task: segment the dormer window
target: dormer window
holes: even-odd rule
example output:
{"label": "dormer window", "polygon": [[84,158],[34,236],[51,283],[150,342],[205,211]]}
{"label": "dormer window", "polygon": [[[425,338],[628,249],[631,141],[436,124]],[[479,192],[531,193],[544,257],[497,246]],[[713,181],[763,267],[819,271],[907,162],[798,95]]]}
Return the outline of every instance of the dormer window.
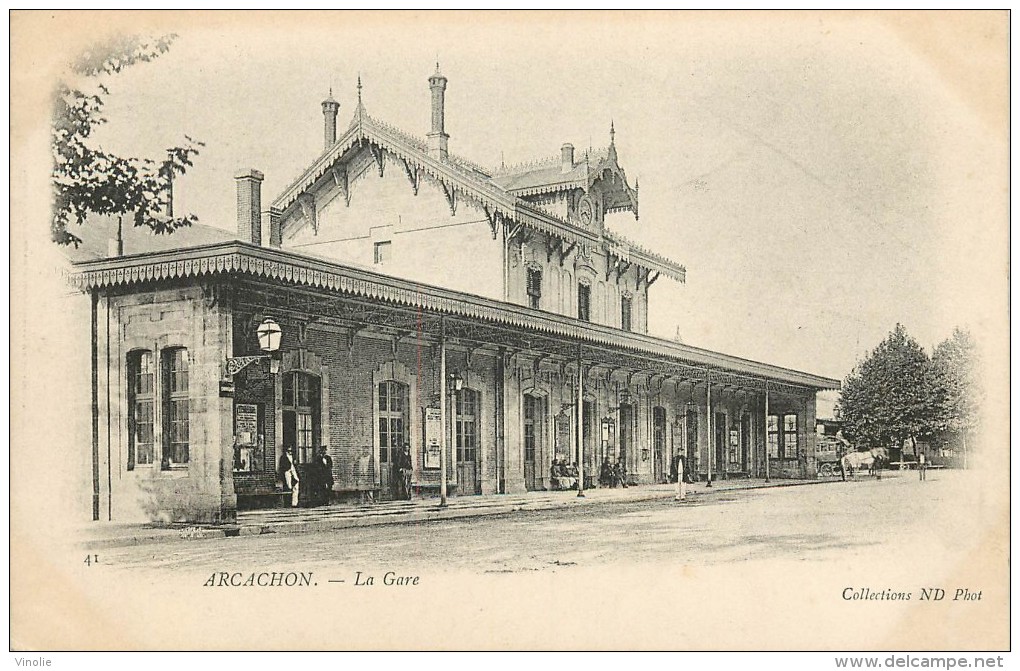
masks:
{"label": "dormer window", "polygon": [[392,248],[392,241],[383,241],[374,243],[374,264],[383,264],[391,258]]}
{"label": "dormer window", "polygon": [[542,291],[542,270],[535,268],[527,268],[527,286],[526,288],[530,307],[536,309],[540,309],[540,302]]}
{"label": "dormer window", "polygon": [[621,328],[626,331],[632,331],[632,298],[624,295],[621,299]]}
{"label": "dormer window", "polygon": [[589,285],[582,283],[578,283],[578,300],[577,304],[578,310],[578,319],[585,321],[590,321],[590,295],[591,289]]}

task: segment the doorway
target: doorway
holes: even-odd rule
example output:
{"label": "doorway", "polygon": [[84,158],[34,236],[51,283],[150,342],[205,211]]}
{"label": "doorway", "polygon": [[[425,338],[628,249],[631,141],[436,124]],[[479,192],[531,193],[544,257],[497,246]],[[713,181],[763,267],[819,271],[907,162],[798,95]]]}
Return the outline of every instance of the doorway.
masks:
{"label": "doorway", "polygon": [[727,470],[726,449],[726,442],[727,432],[726,421],[727,417],[725,413],[716,413],[714,418],[715,448],[714,462],[715,470],[719,475],[724,477]]}
{"label": "doorway", "polygon": [[479,429],[479,393],[474,390],[465,388],[457,392],[455,396],[455,436],[457,475],[459,486],[459,493],[469,495],[480,493],[477,475],[477,458]]}
{"label": "doorway", "polygon": [[666,446],[667,440],[666,433],[667,429],[665,408],[657,406],[653,410],[653,476],[655,482],[665,482],[668,471],[667,454]]}
{"label": "doorway", "polygon": [[544,423],[543,423],[545,399],[531,394],[525,394],[523,399],[524,403],[524,475],[525,487],[527,491],[534,491],[536,487],[536,456],[542,453],[542,440],[544,433]]}

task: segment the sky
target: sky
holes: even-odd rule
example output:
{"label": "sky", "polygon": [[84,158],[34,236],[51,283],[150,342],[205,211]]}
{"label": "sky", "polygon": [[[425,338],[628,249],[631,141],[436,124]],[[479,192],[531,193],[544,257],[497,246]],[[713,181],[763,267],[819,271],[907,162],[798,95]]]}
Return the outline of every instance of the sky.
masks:
{"label": "sky", "polygon": [[[446,127],[452,152],[488,167],[555,155],[564,141],[582,149],[605,146],[613,122],[619,159],[632,185],[640,179],[640,219],[621,214],[609,218],[611,228],[687,267],[686,284],[660,279],[651,290],[649,327],[652,334],[718,351],[841,379],[900,322],[928,350],[959,326],[1000,347],[1006,332],[1008,249],[1008,70],[1005,14],[792,13],[566,14],[165,14],[107,16],[101,26],[89,15],[55,17],[49,38],[67,53],[94,43],[110,30],[180,35],[167,54],[109,78],[105,125],[96,138],[106,150],[157,157],[187,134],[206,143],[192,170],[175,184],[176,209],[195,213],[203,224],[235,229],[234,172],[242,167],[262,170],[265,205],[322,152],[322,100],[332,87],[344,128],[355,110],[355,83],[360,73],[368,113],[423,138],[429,127],[429,77],[438,61],[447,79]],[[38,54],[40,70],[57,72],[59,57]]]}

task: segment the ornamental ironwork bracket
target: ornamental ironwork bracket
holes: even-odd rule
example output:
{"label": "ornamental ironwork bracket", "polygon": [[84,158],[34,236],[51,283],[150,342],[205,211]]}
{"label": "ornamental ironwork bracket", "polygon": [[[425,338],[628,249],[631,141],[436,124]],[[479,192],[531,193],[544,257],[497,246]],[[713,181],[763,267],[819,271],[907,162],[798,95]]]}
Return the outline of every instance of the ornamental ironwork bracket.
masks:
{"label": "ornamental ironwork bracket", "polygon": [[271,360],[272,357],[268,355],[260,355],[258,356],[253,356],[231,357],[227,358],[227,370],[228,376],[233,377],[249,365],[257,361],[267,360]]}

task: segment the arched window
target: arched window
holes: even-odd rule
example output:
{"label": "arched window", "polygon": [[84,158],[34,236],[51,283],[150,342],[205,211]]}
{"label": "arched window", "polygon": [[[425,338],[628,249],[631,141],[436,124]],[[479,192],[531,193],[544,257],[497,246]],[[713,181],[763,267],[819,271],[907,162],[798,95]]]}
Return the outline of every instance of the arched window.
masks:
{"label": "arched window", "polygon": [[378,383],[378,416],[380,456],[379,460],[381,464],[391,463],[399,450],[408,437],[407,430],[408,386],[392,379]]}
{"label": "arched window", "polygon": [[153,353],[147,350],[129,352],[127,361],[128,379],[128,445],[127,470],[133,470],[136,465],[151,465],[154,460],[154,408],[155,398]]}
{"label": "arched window", "polygon": [[162,403],[163,413],[163,443],[161,464],[164,469],[188,464],[190,459],[189,446],[190,424],[189,383],[189,357],[187,348],[171,348],[162,351],[163,395]]}
{"label": "arched window", "polygon": [[301,371],[293,371],[282,374],[283,445],[294,447],[295,462],[304,464],[311,462],[314,457],[316,438],[319,434],[320,428],[321,402],[320,381],[318,377]]}

